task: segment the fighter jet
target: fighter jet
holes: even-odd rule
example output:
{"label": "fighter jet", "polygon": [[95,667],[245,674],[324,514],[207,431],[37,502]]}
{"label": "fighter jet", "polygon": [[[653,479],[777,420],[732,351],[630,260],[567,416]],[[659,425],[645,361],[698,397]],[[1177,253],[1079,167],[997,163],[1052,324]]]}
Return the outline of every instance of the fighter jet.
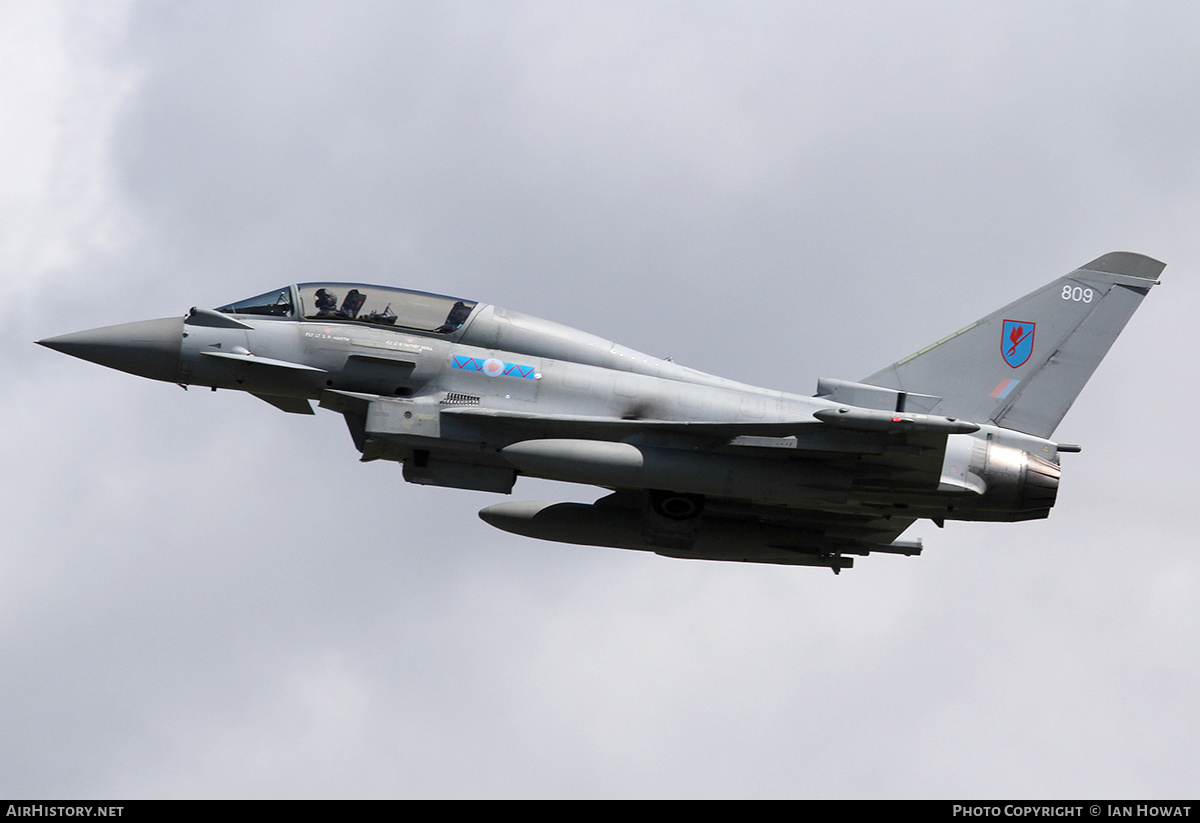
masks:
{"label": "fighter jet", "polygon": [[611,492],[595,502],[503,502],[478,512],[484,521],[505,531],[551,541],[647,551],[670,557],[827,567],[836,573],[871,553],[918,555],[921,541],[897,539],[918,519],[1017,522],[1047,517],[1057,497],[1061,455],[1080,448],[1050,439],[1065,413],[1165,266],[1144,255],[1113,251],[859,381],[821,378],[812,397],[748,386],[638,352],[567,326],[471,300],[361,283],[300,283],[212,309],[192,308],[186,316],[115,325],[36,341],[57,351],[140,376],[178,384],[245,391],[288,413],[313,414],[312,401],[343,416],[362,461],[395,460],[408,482],[509,494],[521,475],[603,487]]}

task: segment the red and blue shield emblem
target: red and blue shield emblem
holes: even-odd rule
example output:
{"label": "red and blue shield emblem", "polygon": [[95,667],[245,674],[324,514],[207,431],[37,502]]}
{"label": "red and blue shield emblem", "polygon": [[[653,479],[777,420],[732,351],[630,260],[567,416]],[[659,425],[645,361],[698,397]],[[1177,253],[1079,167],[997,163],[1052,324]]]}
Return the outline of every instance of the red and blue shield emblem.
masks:
{"label": "red and blue shield emblem", "polygon": [[1004,361],[1012,368],[1018,368],[1028,361],[1032,353],[1034,342],[1035,323],[1024,321],[1004,320],[1002,329],[1001,350]]}

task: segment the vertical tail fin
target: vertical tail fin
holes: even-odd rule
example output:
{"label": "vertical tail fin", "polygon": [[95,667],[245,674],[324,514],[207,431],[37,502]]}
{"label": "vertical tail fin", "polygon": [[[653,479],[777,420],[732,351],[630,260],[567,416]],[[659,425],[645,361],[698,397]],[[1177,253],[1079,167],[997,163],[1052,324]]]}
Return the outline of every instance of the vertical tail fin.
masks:
{"label": "vertical tail fin", "polygon": [[941,340],[861,381],[867,384],[942,397],[934,413],[998,425],[1048,439],[1144,297],[1155,284],[1165,264],[1145,256],[1127,252],[1112,252],[1095,260]]}

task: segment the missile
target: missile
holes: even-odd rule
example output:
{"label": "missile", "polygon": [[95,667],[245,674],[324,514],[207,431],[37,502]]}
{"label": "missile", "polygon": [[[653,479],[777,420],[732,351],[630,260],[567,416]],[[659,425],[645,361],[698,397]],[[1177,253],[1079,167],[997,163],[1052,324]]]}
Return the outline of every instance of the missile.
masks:
{"label": "missile", "polygon": [[641,488],[664,489],[685,493],[783,501],[819,498],[829,500],[844,499],[852,481],[851,473],[812,463],[806,463],[779,458],[758,458],[708,451],[659,448],[623,442],[569,439],[538,439],[519,442],[502,448],[499,453],[514,467],[528,476],[614,488]]}

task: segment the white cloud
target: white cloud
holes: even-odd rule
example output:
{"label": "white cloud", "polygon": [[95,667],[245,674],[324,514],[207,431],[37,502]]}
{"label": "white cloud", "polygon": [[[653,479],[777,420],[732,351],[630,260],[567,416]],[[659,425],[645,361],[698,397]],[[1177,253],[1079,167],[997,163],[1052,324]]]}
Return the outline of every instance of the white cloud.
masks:
{"label": "white cloud", "polygon": [[137,84],[135,74],[117,59],[119,42],[130,4],[127,0],[92,3],[64,0],[41,3],[8,2],[0,5],[0,107],[7,115],[0,119],[0,275],[10,295],[30,296],[46,277],[63,274],[95,254],[118,248],[130,230],[129,216],[121,204],[111,164],[111,135],[117,115]]}

